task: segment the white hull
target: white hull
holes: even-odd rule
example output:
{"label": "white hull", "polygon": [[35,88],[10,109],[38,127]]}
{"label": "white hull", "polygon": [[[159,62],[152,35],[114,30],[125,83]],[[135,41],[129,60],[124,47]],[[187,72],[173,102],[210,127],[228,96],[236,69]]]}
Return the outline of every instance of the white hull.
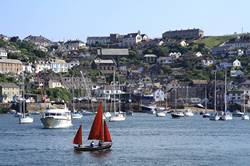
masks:
{"label": "white hull", "polygon": [[110,112],[105,112],[104,114],[105,118],[110,118],[112,116]]}
{"label": "white hull", "polygon": [[230,114],[225,114],[221,116],[221,120],[227,121],[228,120],[232,120],[232,115]]}
{"label": "white hull", "polygon": [[185,116],[190,117],[194,116],[194,113],[189,111],[188,112],[184,112],[184,114]]}
{"label": "white hull", "polygon": [[242,117],[242,120],[249,120],[250,119],[248,115],[246,114],[245,113]]}
{"label": "white hull", "polygon": [[45,118],[41,118],[41,121],[45,129],[46,128],[50,129],[53,128],[67,128],[72,126],[72,124],[71,119],[62,119],[51,117],[47,117]]}
{"label": "white hull", "polygon": [[216,121],[220,120],[221,117],[218,115],[212,115],[208,118],[211,120]]}
{"label": "white hull", "polygon": [[157,112],[156,115],[158,117],[165,117],[166,116],[165,112]]}
{"label": "white hull", "polygon": [[175,112],[171,113],[172,118],[180,118],[185,116],[183,112]]}
{"label": "white hull", "polygon": [[81,119],[83,115],[79,113],[72,113],[72,118],[75,119]]}
{"label": "white hull", "polygon": [[126,118],[123,114],[119,113],[120,114],[117,114],[113,116],[111,116],[109,121],[111,122],[124,121]]}
{"label": "white hull", "polygon": [[20,117],[19,119],[19,123],[22,124],[28,124],[33,123],[33,118],[28,116],[26,117]]}

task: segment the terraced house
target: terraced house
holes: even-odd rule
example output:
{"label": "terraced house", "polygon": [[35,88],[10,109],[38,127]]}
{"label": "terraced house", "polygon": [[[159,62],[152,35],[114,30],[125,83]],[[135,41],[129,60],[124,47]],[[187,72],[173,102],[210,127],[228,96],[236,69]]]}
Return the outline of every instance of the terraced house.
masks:
{"label": "terraced house", "polygon": [[0,73],[5,74],[9,73],[12,74],[20,74],[22,72],[23,68],[22,62],[20,60],[12,59],[0,59]]}

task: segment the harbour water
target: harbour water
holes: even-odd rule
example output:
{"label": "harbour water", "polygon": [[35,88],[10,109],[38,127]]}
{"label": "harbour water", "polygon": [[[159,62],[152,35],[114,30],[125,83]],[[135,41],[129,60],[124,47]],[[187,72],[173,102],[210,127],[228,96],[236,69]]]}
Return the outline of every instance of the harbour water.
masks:
{"label": "harbour water", "polygon": [[80,123],[82,122],[83,128],[84,141],[87,143],[87,136],[93,120],[94,116],[87,116],[80,120],[73,120],[74,126],[68,129],[43,129],[40,120],[40,116],[35,116],[33,124],[22,125],[18,124],[18,119],[7,113],[6,115],[0,115],[0,165],[88,165],[92,166],[99,165],[115,166],[122,165],[141,166],[150,165],[181,165],[185,166],[202,165],[241,165],[249,165],[250,161],[250,121],[243,121],[238,118],[231,121],[212,121],[202,118],[199,114],[193,117],[180,119],[171,119],[170,115],[162,118],[147,114],[136,114],[132,117],[128,117],[124,122],[118,122],[108,123],[113,142],[112,150],[100,153],[91,153],[89,152],[77,153],[73,151],[72,139]]}

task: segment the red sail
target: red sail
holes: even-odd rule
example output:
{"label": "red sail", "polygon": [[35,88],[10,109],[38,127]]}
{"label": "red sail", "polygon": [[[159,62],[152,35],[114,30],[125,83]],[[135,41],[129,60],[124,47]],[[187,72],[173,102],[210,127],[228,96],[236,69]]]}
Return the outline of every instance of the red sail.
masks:
{"label": "red sail", "polygon": [[104,142],[112,142],[110,133],[105,120],[104,121]]}
{"label": "red sail", "polygon": [[82,145],[82,126],[81,124],[74,138],[73,143],[74,144]]}
{"label": "red sail", "polygon": [[104,136],[102,126],[103,114],[102,103],[100,103],[98,107],[98,110],[93,123],[91,129],[88,139],[91,140],[93,139],[98,140],[104,140]]}

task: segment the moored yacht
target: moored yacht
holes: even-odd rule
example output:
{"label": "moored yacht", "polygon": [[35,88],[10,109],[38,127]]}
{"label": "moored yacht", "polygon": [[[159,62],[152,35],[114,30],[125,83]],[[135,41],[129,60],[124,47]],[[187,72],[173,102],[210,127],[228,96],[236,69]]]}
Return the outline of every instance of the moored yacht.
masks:
{"label": "moored yacht", "polygon": [[44,128],[67,128],[72,126],[71,112],[68,109],[65,104],[65,108],[59,109],[61,108],[47,108],[43,114],[41,119],[42,125],[43,123]]}
{"label": "moored yacht", "polygon": [[180,118],[185,116],[183,112],[172,112],[171,114],[172,118]]}
{"label": "moored yacht", "polygon": [[140,106],[142,111],[142,112],[152,114],[156,114],[156,109],[158,108],[154,105],[142,105]]}
{"label": "moored yacht", "polygon": [[156,112],[156,116],[159,117],[165,117],[166,115],[167,114],[163,111],[161,112]]}
{"label": "moored yacht", "polygon": [[111,116],[109,120],[111,122],[123,121],[127,118],[124,116],[124,113],[120,112],[116,113],[115,112],[114,116]]}

